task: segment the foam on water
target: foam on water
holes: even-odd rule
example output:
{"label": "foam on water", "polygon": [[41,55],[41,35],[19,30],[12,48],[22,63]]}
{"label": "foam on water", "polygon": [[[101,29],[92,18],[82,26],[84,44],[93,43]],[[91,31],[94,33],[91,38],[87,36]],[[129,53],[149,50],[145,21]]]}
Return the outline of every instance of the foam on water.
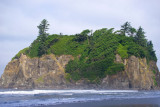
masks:
{"label": "foam on water", "polygon": [[103,99],[96,97],[98,98],[55,98],[43,100],[38,99],[32,100],[25,100],[18,102],[14,102],[13,104],[13,102],[2,104],[0,105],[6,107],[13,105],[12,106],[12,107],[27,106],[27,107],[30,106],[30,107],[35,106],[41,106],[54,105],[67,103],[80,102],[96,101],[99,101]]}
{"label": "foam on water", "polygon": [[129,90],[32,90],[28,91],[24,90],[25,91],[15,90],[4,90],[0,91],[0,107],[6,107],[11,106],[15,107],[20,106],[41,106],[54,105],[67,103],[80,102],[98,101],[107,100],[119,100],[137,98],[135,99],[144,98],[153,98],[160,97],[160,91],[156,92],[152,91],[148,92],[147,91]]}
{"label": "foam on water", "polygon": [[134,92],[134,93],[139,91],[137,90],[33,90],[31,91],[4,91],[0,92],[0,95],[5,95],[3,94],[7,95],[5,94],[17,95],[15,94],[20,95],[27,95],[42,94],[52,93],[55,94],[53,93],[58,94],[68,94],[66,93],[70,94],[75,93],[80,94],[84,94],[82,93],[87,94],[91,94],[89,93],[94,94],[109,94],[109,93],[113,94],[116,93],[114,94],[121,93],[129,93]]}

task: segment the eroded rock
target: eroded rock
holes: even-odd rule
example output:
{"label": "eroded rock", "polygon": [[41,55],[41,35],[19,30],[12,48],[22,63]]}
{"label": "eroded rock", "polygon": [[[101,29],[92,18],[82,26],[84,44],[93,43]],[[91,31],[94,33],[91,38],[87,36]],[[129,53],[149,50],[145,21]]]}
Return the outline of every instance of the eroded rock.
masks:
{"label": "eroded rock", "polygon": [[95,84],[91,83],[86,79],[84,79],[74,82],[76,81],[67,81],[65,77],[66,76],[65,71],[65,67],[68,62],[72,59],[73,61],[74,57],[70,55],[66,55],[56,56],[52,54],[50,55],[45,55],[40,58],[30,58],[25,55],[22,54],[20,58],[12,61],[8,63],[0,79],[0,87],[3,88],[18,88],[25,89],[29,88],[29,89],[33,88],[52,89],[146,89],[144,90],[156,89],[160,87],[160,74],[157,67],[156,62],[152,61],[150,61],[148,65],[146,59],[146,58],[141,59],[134,56],[132,56],[127,59],[122,59],[117,53],[115,61],[117,63],[123,63],[125,66],[125,70],[116,74],[112,75],[108,75],[104,78],[101,80],[99,84]]}

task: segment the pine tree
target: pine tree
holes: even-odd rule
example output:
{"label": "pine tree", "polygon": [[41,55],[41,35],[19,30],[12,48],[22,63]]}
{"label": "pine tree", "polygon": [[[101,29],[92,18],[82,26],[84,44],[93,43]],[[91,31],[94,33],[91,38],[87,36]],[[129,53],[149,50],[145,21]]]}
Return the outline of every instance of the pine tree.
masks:
{"label": "pine tree", "polygon": [[150,58],[148,59],[153,60],[157,61],[157,58],[155,52],[153,48],[153,44],[152,41],[148,41],[147,43],[147,47],[149,54]]}
{"label": "pine tree", "polygon": [[130,37],[134,37],[136,33],[136,29],[132,27],[130,27],[129,30],[128,34]]}
{"label": "pine tree", "polygon": [[42,23],[38,26],[37,26],[39,30],[39,34],[38,38],[39,44],[38,55],[39,57],[42,56],[42,55],[47,53],[47,47],[45,43],[46,40],[48,35],[46,32],[49,28],[48,27],[49,25],[47,20],[45,19],[44,19],[40,22]]}
{"label": "pine tree", "polygon": [[131,27],[131,26],[129,22],[125,22],[121,27],[121,31],[120,29],[122,35],[126,36],[126,34],[128,34]]}
{"label": "pine tree", "polygon": [[38,26],[37,26],[39,30],[39,36],[42,35],[48,36],[47,35],[46,31],[50,28],[48,28],[49,25],[47,20],[45,19],[44,19],[40,22],[42,23]]}
{"label": "pine tree", "polygon": [[137,31],[137,32],[135,36],[135,42],[140,45],[144,47],[147,45],[147,40],[145,38],[145,34],[144,36],[145,32],[142,30],[144,29],[140,26]]}
{"label": "pine tree", "polygon": [[88,40],[88,45],[89,43],[89,34],[91,31],[87,29],[83,31],[79,34],[76,34],[75,41],[80,42],[87,40]]}

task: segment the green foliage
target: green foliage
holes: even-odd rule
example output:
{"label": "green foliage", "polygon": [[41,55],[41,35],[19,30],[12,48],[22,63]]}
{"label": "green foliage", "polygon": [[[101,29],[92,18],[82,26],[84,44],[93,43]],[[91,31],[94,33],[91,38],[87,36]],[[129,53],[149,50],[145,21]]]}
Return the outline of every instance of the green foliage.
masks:
{"label": "green foliage", "polygon": [[85,30],[84,30],[80,33],[83,35],[88,35],[91,31],[87,29]]}
{"label": "green foliage", "polygon": [[38,57],[38,54],[39,50],[38,52],[39,48],[39,44],[40,44],[38,40],[36,38],[36,41],[35,39],[29,48],[29,53],[28,54],[31,58],[35,57]]}
{"label": "green foliage", "polygon": [[81,70],[80,68],[81,75],[82,77],[87,78],[92,81],[98,78],[102,78],[105,77],[105,70],[112,64],[112,60],[108,60],[104,59],[105,60],[96,61],[96,62],[84,65],[82,66],[81,64]]}
{"label": "green foliage", "polygon": [[[99,79],[105,77],[105,72],[109,66],[110,67],[112,65],[115,58],[115,52],[117,48],[118,44],[117,40],[117,36],[116,35],[112,33],[113,29],[108,29],[110,30],[104,29],[100,29],[102,30],[97,30],[93,35],[93,39],[91,39],[93,43],[93,47],[88,47],[88,45],[86,44],[84,45],[85,47],[82,53],[80,58],[69,62],[66,67],[66,72],[71,74],[71,77],[75,79],[73,80],[77,80],[81,78],[86,78],[93,82],[93,81],[97,81],[97,83]],[[99,34],[102,34],[100,37]],[[85,40],[84,44],[86,42]]]}
{"label": "green foliage", "polygon": [[134,37],[135,36],[137,32],[136,29],[131,26],[130,22],[125,22],[121,27],[120,34],[125,36],[129,35],[130,37]]}
{"label": "green foliage", "polygon": [[48,28],[49,25],[47,20],[45,19],[43,19],[38,27],[37,25],[38,30],[39,28],[39,35],[43,35],[47,36],[47,35],[46,31],[50,28]]}
{"label": "green foliage", "polygon": [[128,34],[131,27],[130,23],[129,22],[125,22],[121,27],[121,35],[124,35],[125,36],[127,32]]}
{"label": "green foliage", "polygon": [[153,74],[156,74],[156,72],[157,71],[153,70]]}
{"label": "green foliage", "polygon": [[42,55],[47,53],[47,47],[45,43],[46,39],[46,36],[42,35],[38,36],[42,39],[40,40],[39,41],[38,54],[39,57],[42,56]]}
{"label": "green foliage", "polygon": [[148,54],[147,52],[148,56],[148,59],[151,60],[157,61],[157,59],[154,49],[153,51],[153,46],[152,41],[148,41],[147,44],[147,50]]}
{"label": "green foliage", "polygon": [[85,35],[79,34],[74,35],[77,37],[74,39],[74,40],[78,42],[82,42],[86,40],[87,38],[87,36]]}
{"label": "green foliage", "polygon": [[128,58],[127,48],[124,46],[120,44],[119,45],[117,49],[117,53],[124,59],[124,58]]}
{"label": "green foliage", "polygon": [[105,74],[110,75],[116,74],[117,72],[124,71],[124,64],[120,63],[114,63],[113,65],[108,68],[105,72]]}
{"label": "green foliage", "polygon": [[[59,56],[60,55],[70,55],[74,56],[74,60],[69,61],[69,62],[66,66],[65,70],[66,74],[66,79],[69,80],[71,79],[76,81],[83,78],[97,83],[104,77],[107,75],[111,75],[124,70],[124,65],[120,63],[114,63],[115,57],[117,53],[124,59],[129,57],[132,55],[142,58],[146,57],[148,61],[152,60],[157,61],[157,60],[153,46],[152,42],[145,39],[145,34],[142,28],[140,27],[136,32],[136,29],[131,26],[129,22],[125,23],[120,31],[117,31],[113,32],[114,28],[109,29],[105,28],[97,30],[92,34],[92,31],[88,30],[88,29],[81,32],[81,33],[74,35],[61,35],[63,34],[57,35],[59,34],[48,35],[46,32],[48,28],[47,22],[42,21],[40,25],[38,26],[39,30],[39,35],[36,40],[34,40],[30,47],[20,51],[13,59],[18,58],[19,58],[22,53],[27,55],[32,58],[33,57],[39,57],[45,54],[50,54],[52,53]],[[43,26],[46,25],[45,27]]]}
{"label": "green foliage", "polygon": [[112,33],[112,30],[114,29],[110,29],[108,30],[104,28],[103,29],[95,31],[93,35],[94,46],[90,52],[89,57],[90,60],[93,61],[97,61],[99,59],[104,59],[104,57],[110,58],[114,59],[115,55],[115,51],[116,51],[118,45],[118,41],[116,35]]}
{"label": "green foliage", "polygon": [[128,34],[130,37],[134,37],[135,36],[137,31],[136,30],[135,28],[131,27],[130,26]]}
{"label": "green foliage", "polygon": [[27,54],[29,49],[28,47],[26,48],[25,48],[18,52],[19,53],[15,55],[12,59],[12,60],[20,58],[21,54]]}
{"label": "green foliage", "polygon": [[128,54],[131,55],[135,55],[133,56],[144,58],[146,55],[144,49],[140,46],[136,44],[132,45],[129,45],[128,48]]}
{"label": "green foliage", "polygon": [[97,61],[93,63],[84,63],[80,61],[77,59],[78,60],[73,60],[69,61],[69,62],[66,67],[66,72],[71,74],[71,78],[75,80],[79,80],[81,78],[87,78],[91,81],[93,81],[99,78],[103,78],[105,75],[105,70],[113,63],[111,59],[109,60],[103,60]]}
{"label": "green foliage", "polygon": [[87,41],[85,41],[81,43],[79,43],[73,40],[75,37],[76,36],[63,36],[61,37],[59,36],[57,37],[58,41],[53,44],[55,45],[50,46],[49,50],[48,48],[48,53],[53,53],[57,55],[61,55],[63,54],[67,55],[69,54],[75,56],[79,55],[79,54],[83,53],[84,49],[86,49],[87,43]]}
{"label": "green foliage", "polygon": [[44,76],[40,76],[36,81],[36,82],[41,83],[45,82],[44,81]]}
{"label": "green foliage", "polygon": [[78,62],[79,64],[78,60],[70,60],[67,65],[66,68],[66,73],[71,73],[76,72],[76,71],[79,66]]}
{"label": "green foliage", "polygon": [[158,85],[156,79],[154,75],[153,77],[154,85],[157,86]]}
{"label": "green foliage", "polygon": [[44,19],[40,22],[42,23],[38,26],[37,26],[39,30],[39,35],[37,39],[39,43],[38,51],[38,55],[39,57],[42,56],[42,55],[47,53],[47,45],[45,43],[46,40],[48,35],[46,32],[49,28],[48,27],[49,25],[47,20],[45,19]]}
{"label": "green foliage", "polygon": [[65,77],[67,81],[70,81],[71,77],[72,76],[68,73],[66,73]]}
{"label": "green foliage", "polygon": [[145,32],[144,32],[142,27],[139,27],[136,34],[135,39],[136,43],[140,45],[141,46],[145,47],[147,44],[146,42],[148,41],[145,39],[145,34],[144,36]]}
{"label": "green foliage", "polygon": [[82,42],[90,38],[88,38],[90,31],[91,33],[91,31],[87,29],[87,30],[82,31],[80,34],[76,34],[74,40],[78,42]]}

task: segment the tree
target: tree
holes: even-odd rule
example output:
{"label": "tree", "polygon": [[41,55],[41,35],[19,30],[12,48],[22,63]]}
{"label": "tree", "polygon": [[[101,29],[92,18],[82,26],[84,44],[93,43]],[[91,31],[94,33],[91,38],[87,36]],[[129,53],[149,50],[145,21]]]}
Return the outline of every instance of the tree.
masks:
{"label": "tree", "polygon": [[127,33],[131,36],[129,37],[134,37],[136,33],[136,29],[132,27],[130,29],[129,27],[129,32]]}
{"label": "tree", "polygon": [[84,36],[87,36],[88,44],[89,45],[90,44],[89,39],[89,33],[92,32],[88,29],[85,30],[80,33]]}
{"label": "tree", "polygon": [[140,45],[144,47],[147,45],[147,40],[145,38],[145,34],[144,36],[145,32],[142,30],[144,29],[140,26],[137,31],[137,32],[135,36],[135,42]]}
{"label": "tree", "polygon": [[42,56],[42,55],[47,53],[47,47],[45,43],[46,39],[48,35],[46,32],[49,28],[48,27],[49,25],[47,20],[45,19],[43,19],[40,24],[41,25],[37,26],[39,30],[39,34],[38,38],[39,44],[38,55],[39,57]]}
{"label": "tree", "polygon": [[39,30],[39,36],[42,35],[48,36],[47,35],[46,31],[50,28],[48,28],[49,25],[47,20],[45,19],[44,19],[40,22],[42,23],[38,26],[37,26]]}
{"label": "tree", "polygon": [[127,35],[125,34],[130,32],[129,31],[131,27],[130,23],[129,22],[125,22],[121,27],[121,34],[125,36]]}
{"label": "tree", "polygon": [[87,38],[87,36],[81,34],[77,34],[76,33],[75,38],[74,40],[78,42],[81,42],[86,40]]}
{"label": "tree", "polygon": [[153,49],[153,45],[152,41],[148,41],[147,43],[147,47],[151,52]]}
{"label": "tree", "polygon": [[91,31],[88,29],[84,30],[80,33],[83,35],[87,36]]}
{"label": "tree", "polygon": [[148,41],[147,43],[147,47],[149,54],[150,57],[148,58],[151,60],[157,61],[157,58],[155,52],[153,48],[153,44],[152,41]]}
{"label": "tree", "polygon": [[89,45],[89,34],[91,31],[87,29],[83,31],[79,34],[76,34],[75,41],[80,42],[85,41],[87,38],[88,42]]}

